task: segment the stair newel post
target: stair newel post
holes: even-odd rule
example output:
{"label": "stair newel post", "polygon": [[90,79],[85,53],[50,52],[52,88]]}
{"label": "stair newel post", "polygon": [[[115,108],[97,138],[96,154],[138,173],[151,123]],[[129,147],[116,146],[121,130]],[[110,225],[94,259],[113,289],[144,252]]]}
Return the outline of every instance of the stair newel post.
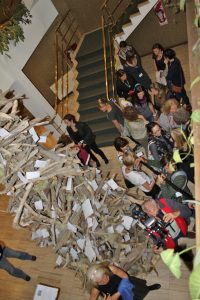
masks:
{"label": "stair newel post", "polygon": [[108,100],[109,98],[108,85],[108,81],[107,66],[107,62],[106,47],[105,31],[104,17],[102,14],[102,33],[103,41],[104,57],[104,63],[105,75],[106,91],[106,96]]}
{"label": "stair newel post", "polygon": [[61,91],[62,95],[61,100],[62,101],[61,106],[61,119],[63,119],[63,106],[64,102],[63,104],[64,92],[64,52],[63,47],[63,43],[62,41],[61,50],[61,84],[62,88],[61,86],[62,93]]}
{"label": "stair newel post", "polygon": [[56,30],[55,35],[55,55],[56,53],[55,58],[55,103],[54,108],[57,114],[58,104],[58,35]]}
{"label": "stair newel post", "polygon": [[111,28],[109,25],[108,30],[108,34],[109,44],[110,60],[111,75],[112,89],[112,97],[115,98],[115,90],[114,81],[115,83],[114,79],[114,75],[113,60],[113,47],[112,42],[113,42],[111,34],[112,34]]}

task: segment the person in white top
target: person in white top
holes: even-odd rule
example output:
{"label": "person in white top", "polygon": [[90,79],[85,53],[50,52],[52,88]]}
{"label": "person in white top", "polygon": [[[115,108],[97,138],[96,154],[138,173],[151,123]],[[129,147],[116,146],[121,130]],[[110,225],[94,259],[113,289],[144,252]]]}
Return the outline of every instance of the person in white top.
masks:
{"label": "person in white top", "polygon": [[157,196],[159,191],[159,187],[157,186],[155,182],[155,178],[153,175],[151,176],[148,175],[143,171],[134,168],[136,158],[134,154],[135,153],[127,152],[123,154],[123,161],[122,172],[125,179],[127,180],[135,186],[142,190],[145,194],[154,198],[154,200]]}

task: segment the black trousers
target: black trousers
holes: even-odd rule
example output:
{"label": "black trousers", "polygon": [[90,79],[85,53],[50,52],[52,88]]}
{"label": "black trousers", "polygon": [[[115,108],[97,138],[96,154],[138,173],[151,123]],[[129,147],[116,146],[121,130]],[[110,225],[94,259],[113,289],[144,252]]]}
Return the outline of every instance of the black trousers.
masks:
{"label": "black trousers", "polygon": [[92,151],[99,155],[104,161],[108,159],[107,158],[102,150],[100,149],[99,148],[95,141],[93,143],[85,146],[85,150],[90,154],[92,160],[96,161],[94,162],[99,162],[97,158],[92,152]]}

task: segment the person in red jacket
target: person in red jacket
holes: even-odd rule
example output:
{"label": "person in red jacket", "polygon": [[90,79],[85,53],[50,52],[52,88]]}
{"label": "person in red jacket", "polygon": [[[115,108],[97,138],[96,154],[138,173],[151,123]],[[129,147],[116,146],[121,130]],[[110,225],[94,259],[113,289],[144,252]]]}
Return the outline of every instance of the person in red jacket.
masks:
{"label": "person in red jacket", "polygon": [[[181,237],[185,237],[187,236],[189,220],[192,214],[192,213],[188,206],[170,199],[161,198],[157,201],[151,199],[144,202],[142,206],[143,211],[148,214],[149,217],[153,217],[159,220],[161,218],[164,223],[166,223],[165,230],[166,228],[167,235],[165,238],[163,247],[158,247],[160,246],[155,245],[153,249],[154,253],[159,254],[165,249],[174,249],[175,252],[179,252],[186,247],[178,245],[178,241]],[[180,256],[189,269],[192,270],[193,252],[181,254]],[[156,232],[155,235],[156,237]]]}

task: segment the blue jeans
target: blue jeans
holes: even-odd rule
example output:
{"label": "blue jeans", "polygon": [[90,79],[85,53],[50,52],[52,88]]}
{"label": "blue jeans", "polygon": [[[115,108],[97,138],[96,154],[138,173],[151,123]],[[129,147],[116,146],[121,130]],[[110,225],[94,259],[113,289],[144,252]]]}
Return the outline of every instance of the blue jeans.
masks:
{"label": "blue jeans", "polygon": [[11,275],[19,278],[26,279],[27,274],[23,272],[23,271],[19,269],[14,267],[7,259],[7,257],[17,258],[23,260],[32,260],[32,256],[25,252],[18,251],[5,247],[3,251],[3,254],[0,261],[0,268],[5,270]]}

